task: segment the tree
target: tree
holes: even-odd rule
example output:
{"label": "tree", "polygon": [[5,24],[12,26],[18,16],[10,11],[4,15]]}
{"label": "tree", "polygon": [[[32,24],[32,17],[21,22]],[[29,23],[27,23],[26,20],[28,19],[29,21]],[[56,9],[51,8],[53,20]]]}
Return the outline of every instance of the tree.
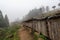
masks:
{"label": "tree", "polygon": [[43,5],[40,9],[39,7],[40,13],[44,13],[45,11],[45,7]]}
{"label": "tree", "polygon": [[44,13],[45,11],[45,9],[43,5],[42,10]]}
{"label": "tree", "polygon": [[6,27],[10,26],[9,25],[9,22],[8,17],[9,16],[5,15],[5,19]]}
{"label": "tree", "polygon": [[43,12],[42,9],[42,8],[39,9],[40,11],[41,14]]}
{"label": "tree", "polygon": [[59,9],[60,7],[60,3],[58,3]]}
{"label": "tree", "polygon": [[60,6],[60,3],[58,3],[58,6]]}
{"label": "tree", "polygon": [[51,7],[54,9],[57,7],[55,6]]}
{"label": "tree", "polygon": [[48,13],[49,9],[49,6],[46,6],[46,10]]}
{"label": "tree", "polygon": [[0,27],[4,27],[5,25],[4,19],[2,13],[0,9]]}

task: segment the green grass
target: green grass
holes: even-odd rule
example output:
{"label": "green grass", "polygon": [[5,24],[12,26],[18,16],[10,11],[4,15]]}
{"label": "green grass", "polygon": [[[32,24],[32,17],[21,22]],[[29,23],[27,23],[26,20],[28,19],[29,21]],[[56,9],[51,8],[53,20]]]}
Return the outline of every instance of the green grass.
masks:
{"label": "green grass", "polygon": [[21,26],[14,25],[16,26],[6,28],[2,29],[4,28],[0,28],[0,40],[19,40],[19,38],[17,34],[17,32],[20,27]]}
{"label": "green grass", "polygon": [[41,33],[40,32],[39,38],[42,38],[44,40],[49,40],[48,37],[47,37]]}
{"label": "green grass", "polygon": [[34,33],[34,40],[38,40],[39,37]]}
{"label": "green grass", "polygon": [[43,40],[51,40],[49,39],[44,35],[41,33],[39,35],[35,34],[35,31],[33,35],[34,36],[34,40],[38,40],[40,38]]}

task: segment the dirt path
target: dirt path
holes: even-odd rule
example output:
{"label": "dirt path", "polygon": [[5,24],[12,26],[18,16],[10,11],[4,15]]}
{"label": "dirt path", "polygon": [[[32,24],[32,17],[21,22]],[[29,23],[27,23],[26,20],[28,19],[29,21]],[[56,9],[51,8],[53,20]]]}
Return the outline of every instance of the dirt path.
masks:
{"label": "dirt path", "polygon": [[33,38],[30,33],[30,32],[26,30],[26,29],[22,27],[23,28],[19,29],[19,34],[18,32],[20,39],[21,40],[33,40]]}

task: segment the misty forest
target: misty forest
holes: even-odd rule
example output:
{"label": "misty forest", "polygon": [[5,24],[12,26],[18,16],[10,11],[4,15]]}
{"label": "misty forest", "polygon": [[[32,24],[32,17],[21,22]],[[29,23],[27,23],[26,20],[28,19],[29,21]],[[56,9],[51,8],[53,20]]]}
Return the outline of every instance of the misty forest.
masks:
{"label": "misty forest", "polygon": [[[24,1],[18,0],[12,0],[14,1],[10,0],[12,1],[5,0],[4,4],[3,1],[3,0],[0,2],[1,7],[0,8],[0,40],[60,40],[60,1],[58,0],[59,1],[55,0],[54,1],[50,0],[51,1],[46,0],[46,2],[43,0],[44,1],[41,0],[40,1],[42,1],[42,4],[41,2],[39,3],[39,0],[35,0],[35,1],[30,0],[32,1],[24,0],[26,1],[22,0]],[[34,4],[36,5],[34,6],[33,4]],[[35,2],[33,3],[31,2]],[[45,3],[47,4],[44,4]]]}

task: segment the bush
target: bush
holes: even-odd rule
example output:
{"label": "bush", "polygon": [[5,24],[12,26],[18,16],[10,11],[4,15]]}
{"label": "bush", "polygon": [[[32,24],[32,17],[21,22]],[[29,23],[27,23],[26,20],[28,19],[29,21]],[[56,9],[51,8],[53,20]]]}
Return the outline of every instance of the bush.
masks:
{"label": "bush", "polygon": [[17,35],[17,30],[21,27],[16,25],[15,26],[6,28],[0,28],[0,40],[19,40],[19,37]]}
{"label": "bush", "polygon": [[34,40],[38,40],[38,36],[34,33]]}
{"label": "bush", "polygon": [[47,37],[41,33],[40,32],[39,38],[41,38],[45,40],[51,40],[51,39]]}

